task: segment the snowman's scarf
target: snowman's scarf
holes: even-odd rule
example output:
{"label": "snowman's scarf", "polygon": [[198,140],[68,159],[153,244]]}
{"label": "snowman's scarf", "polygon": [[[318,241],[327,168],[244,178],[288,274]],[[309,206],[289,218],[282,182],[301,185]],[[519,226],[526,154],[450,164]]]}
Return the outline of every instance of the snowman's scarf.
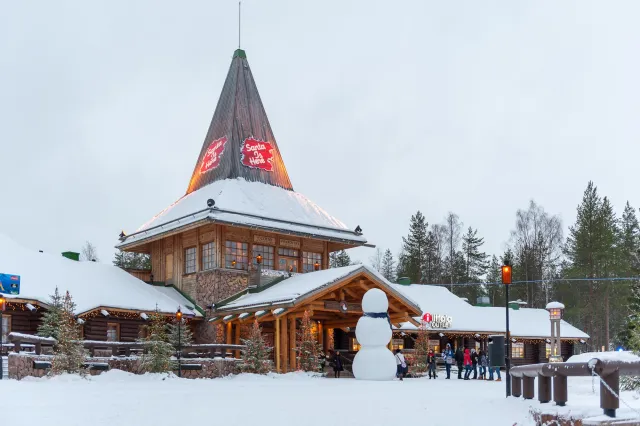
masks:
{"label": "snowman's scarf", "polygon": [[388,314],[387,312],[377,313],[368,312],[364,312],[364,316],[366,317],[375,318],[385,318],[387,319],[389,323],[390,329],[392,329],[392,325]]}

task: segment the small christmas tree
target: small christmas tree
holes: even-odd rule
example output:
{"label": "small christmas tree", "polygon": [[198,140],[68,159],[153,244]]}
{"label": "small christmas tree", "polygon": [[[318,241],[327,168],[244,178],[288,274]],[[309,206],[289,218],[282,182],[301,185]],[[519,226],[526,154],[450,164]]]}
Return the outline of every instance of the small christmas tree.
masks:
{"label": "small christmas tree", "polygon": [[69,292],[67,291],[62,303],[60,310],[60,320],[57,330],[54,331],[58,341],[54,347],[54,356],[51,368],[51,375],[57,375],[63,373],[75,373],[83,375],[86,374],[84,364],[87,353],[84,348],[80,335],[80,327],[76,320],[74,315],[75,305]]}
{"label": "small christmas tree", "polygon": [[157,373],[168,372],[172,370],[172,365],[171,358],[174,351],[172,346],[168,341],[168,337],[166,331],[166,323],[162,315],[157,311],[150,316],[147,338],[141,339],[145,344],[146,352],[142,355],[140,367],[142,371]]}
{"label": "small christmas tree", "polygon": [[418,328],[417,337],[415,340],[414,365],[413,363],[412,368],[418,373],[423,373],[427,371],[428,367],[427,363],[427,359],[429,348],[428,339],[429,335],[424,325],[423,325]]}
{"label": "small christmas tree", "polygon": [[177,318],[172,323],[167,325],[168,331],[168,341],[174,348],[178,349],[179,346],[183,347],[192,344],[193,340],[193,335],[191,330],[184,319],[182,319],[182,323],[179,326]]}
{"label": "small christmas tree", "polygon": [[296,347],[298,368],[301,370],[311,372],[319,372],[321,369],[321,362],[322,348],[320,344],[318,343],[316,333],[314,329],[312,321],[307,310],[305,311],[302,320],[300,330],[298,334],[298,343]]}
{"label": "small christmas tree", "polygon": [[42,317],[42,323],[38,326],[37,335],[43,337],[49,337],[58,338],[58,332],[61,321],[62,308],[63,300],[57,287],[56,287],[53,295],[50,295],[49,307]]}
{"label": "small christmas tree", "polygon": [[258,374],[265,374],[271,370],[271,364],[269,359],[271,348],[266,343],[263,338],[261,328],[257,320],[255,320],[252,327],[248,339],[241,339],[246,348],[242,350],[243,360],[240,365],[241,371]]}

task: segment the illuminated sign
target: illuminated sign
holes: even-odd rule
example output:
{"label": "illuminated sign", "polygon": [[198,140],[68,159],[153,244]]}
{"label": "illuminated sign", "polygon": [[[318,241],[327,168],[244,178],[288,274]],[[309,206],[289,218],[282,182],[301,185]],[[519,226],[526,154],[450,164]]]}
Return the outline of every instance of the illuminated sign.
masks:
{"label": "illuminated sign", "polygon": [[20,276],[11,274],[4,274],[0,273],[0,293],[5,294],[18,295],[20,291]]}
{"label": "illuminated sign", "polygon": [[242,164],[248,167],[261,169],[269,172],[273,171],[273,156],[272,152],[274,148],[271,143],[262,141],[252,138],[246,138],[242,146],[241,153],[242,155],[241,160]]}
{"label": "illuminated sign", "polygon": [[202,161],[199,173],[202,174],[218,167],[220,163],[222,154],[223,154],[226,144],[227,140],[226,136],[213,141],[209,146],[206,151]]}
{"label": "illuminated sign", "polygon": [[435,314],[433,315],[429,313],[424,313],[422,317],[423,323],[427,326],[434,329],[444,329],[452,327],[452,317],[447,315],[439,314]]}

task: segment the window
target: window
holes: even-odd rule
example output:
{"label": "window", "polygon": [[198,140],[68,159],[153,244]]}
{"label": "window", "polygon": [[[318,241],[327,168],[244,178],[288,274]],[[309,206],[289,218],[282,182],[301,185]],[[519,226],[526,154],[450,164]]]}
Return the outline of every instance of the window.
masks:
{"label": "window", "polygon": [[322,260],[322,256],[320,253],[308,252],[303,252],[303,272],[312,272],[315,270],[314,265],[317,262],[321,266]]}
{"label": "window", "polygon": [[193,247],[185,249],[185,274],[195,273],[196,271],[196,247]]}
{"label": "window", "polygon": [[395,351],[397,349],[403,350],[404,348],[404,339],[392,339],[392,349]]}
{"label": "window", "polygon": [[524,358],[524,343],[512,343],[512,355],[511,353],[512,358]]}
{"label": "window", "polygon": [[107,326],[107,341],[119,341],[120,335],[120,329],[119,324],[115,323],[108,323]]}
{"label": "window", "polygon": [[202,245],[202,270],[209,270],[215,268],[215,251],[214,242],[210,242]]}
{"label": "window", "polygon": [[279,248],[278,252],[280,256],[295,257],[297,258],[299,254],[298,250],[285,248]]}
{"label": "window", "polygon": [[279,262],[278,269],[282,271],[287,271],[298,272],[298,261],[299,251],[294,249],[283,248],[279,248],[278,252],[280,257],[279,258]]}
{"label": "window", "polygon": [[351,351],[359,351],[361,347],[361,346],[357,340],[356,338],[351,338]]}
{"label": "window", "polygon": [[253,257],[252,262],[255,266],[257,263],[256,258],[258,255],[262,255],[262,265],[263,269],[267,269],[274,270],[274,254],[275,252],[274,247],[261,245],[253,245],[252,250],[252,255]]}
{"label": "window", "polygon": [[428,342],[429,349],[432,349],[436,354],[440,353],[440,341],[435,339],[429,339]]}
{"label": "window", "polygon": [[225,241],[225,267],[232,269],[242,269],[246,270],[248,265],[248,244],[243,242]]}
{"label": "window", "polygon": [[8,343],[8,335],[11,331],[11,319],[12,317],[8,315],[2,315],[2,321],[3,319],[2,326],[2,343]]}

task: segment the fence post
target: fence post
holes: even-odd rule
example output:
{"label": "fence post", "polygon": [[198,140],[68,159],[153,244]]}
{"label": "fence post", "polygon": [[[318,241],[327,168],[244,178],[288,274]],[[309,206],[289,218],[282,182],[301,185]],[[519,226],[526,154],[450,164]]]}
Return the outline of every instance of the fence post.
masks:
{"label": "fence post", "polygon": [[540,374],[538,376],[538,399],[540,403],[548,403],[551,399],[551,378]]}
{"label": "fence post", "polygon": [[619,399],[608,390],[604,383],[606,383],[615,393],[619,395],[619,372],[617,369],[606,375],[601,376],[602,381],[600,384],[600,404],[604,414],[610,417],[615,417],[616,411],[619,407]]}
{"label": "fence post", "polygon": [[523,395],[524,399],[533,399],[535,395],[534,390],[535,378],[524,375],[523,376]]}
{"label": "fence post", "polygon": [[511,375],[512,385],[512,396],[516,397],[520,397],[522,394],[522,378]]}
{"label": "fence post", "polygon": [[568,400],[567,381],[567,376],[564,376],[556,374],[553,378],[553,394],[554,402],[559,406],[564,406]]}

